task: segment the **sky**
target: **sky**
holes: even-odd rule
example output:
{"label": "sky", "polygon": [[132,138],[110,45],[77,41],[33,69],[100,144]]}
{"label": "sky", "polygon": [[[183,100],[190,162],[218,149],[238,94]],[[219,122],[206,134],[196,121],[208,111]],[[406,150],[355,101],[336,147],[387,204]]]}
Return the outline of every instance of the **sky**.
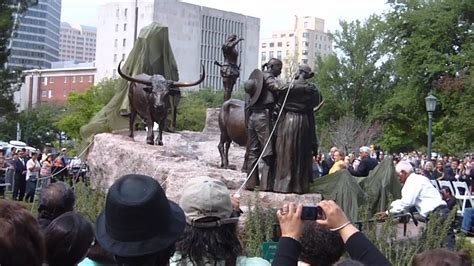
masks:
{"label": "sky", "polygon": [[[326,20],[326,30],[333,32],[339,28],[339,19],[350,21],[357,19],[364,20],[374,13],[379,14],[389,7],[385,4],[386,0],[361,0],[357,1],[351,0],[252,0],[184,0],[184,2],[230,11],[260,18],[261,28],[260,34],[262,38],[271,37],[271,31],[291,29],[294,16],[315,16]],[[98,9],[100,5],[109,2],[113,2],[110,0],[62,0],[62,16],[61,21],[77,24],[92,26],[96,26],[97,20]],[[134,2],[134,0],[120,0],[124,2]]]}

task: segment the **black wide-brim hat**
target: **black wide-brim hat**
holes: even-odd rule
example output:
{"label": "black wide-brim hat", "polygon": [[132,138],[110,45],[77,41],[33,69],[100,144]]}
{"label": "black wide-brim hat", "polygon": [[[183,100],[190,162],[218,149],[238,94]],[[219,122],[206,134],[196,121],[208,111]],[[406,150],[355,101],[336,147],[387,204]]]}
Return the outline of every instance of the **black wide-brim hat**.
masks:
{"label": "black wide-brim hat", "polygon": [[258,69],[254,69],[252,73],[250,75],[248,79],[249,80],[254,80],[255,82],[255,86],[252,91],[246,91],[246,100],[250,106],[255,104],[260,96],[263,87],[263,83],[264,79],[262,71]]}
{"label": "black wide-brim hat", "polygon": [[172,245],[179,239],[184,231],[185,225],[185,216],[183,211],[176,203],[169,201],[159,183],[151,177],[142,175],[127,175],[118,179],[110,188],[107,197],[105,209],[99,216],[96,222],[96,239],[104,249],[115,255],[123,257],[135,257],[155,253]]}

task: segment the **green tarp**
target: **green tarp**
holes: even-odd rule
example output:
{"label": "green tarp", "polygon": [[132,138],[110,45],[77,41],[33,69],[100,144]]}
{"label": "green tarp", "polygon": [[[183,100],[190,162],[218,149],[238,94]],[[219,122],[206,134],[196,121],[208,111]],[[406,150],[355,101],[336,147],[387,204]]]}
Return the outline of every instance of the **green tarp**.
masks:
{"label": "green tarp", "polygon": [[318,193],[322,194],[323,198],[327,200],[331,199],[338,203],[351,221],[358,221],[360,212],[362,205],[368,205],[372,214],[376,212],[386,210],[389,204],[389,196],[392,200],[401,198],[401,185],[396,174],[391,158],[387,157],[374,169],[370,173],[368,177],[354,177],[346,170],[342,170],[335,173],[321,177],[315,180],[311,185],[310,191],[314,193]]}
{"label": "green tarp", "polygon": [[[160,74],[169,80],[179,80],[177,65],[169,42],[167,27],[163,27],[156,23],[152,23],[142,29],[135,43],[133,48],[122,67],[123,72],[132,75],[143,73],[151,75],[156,74]],[[128,118],[120,114],[128,113],[129,106],[128,99],[128,82],[122,79],[120,80],[116,93],[109,103],[90,120],[88,124],[81,127],[80,133],[82,138],[86,144],[91,142],[94,135],[99,133],[128,128]]]}

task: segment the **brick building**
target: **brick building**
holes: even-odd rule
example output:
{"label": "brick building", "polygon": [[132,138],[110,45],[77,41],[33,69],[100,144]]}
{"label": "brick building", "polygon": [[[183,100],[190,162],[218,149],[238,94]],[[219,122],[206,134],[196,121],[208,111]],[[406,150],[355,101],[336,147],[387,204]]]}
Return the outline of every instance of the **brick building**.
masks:
{"label": "brick building", "polygon": [[62,68],[52,69],[36,69],[24,71],[25,76],[25,80],[20,90],[16,92],[14,98],[19,107],[19,111],[28,110],[32,109],[37,104],[54,102],[57,103],[65,103],[70,92],[79,92],[84,91],[93,86],[96,72],[96,67],[89,67]]}

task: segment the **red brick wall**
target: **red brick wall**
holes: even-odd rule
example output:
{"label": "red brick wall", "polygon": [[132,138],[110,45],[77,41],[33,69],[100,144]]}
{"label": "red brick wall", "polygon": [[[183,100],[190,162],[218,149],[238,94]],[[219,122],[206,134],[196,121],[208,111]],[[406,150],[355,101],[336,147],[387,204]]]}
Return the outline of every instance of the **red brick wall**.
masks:
{"label": "red brick wall", "polygon": [[[53,76],[51,77],[44,74],[42,76],[43,79],[39,88],[39,92],[40,102],[54,102],[63,103],[67,101],[67,97],[70,92],[80,92],[84,91],[94,85],[94,74],[86,75],[75,75]],[[47,76],[47,83],[45,86],[44,79]],[[51,93],[51,98],[49,97]]]}

